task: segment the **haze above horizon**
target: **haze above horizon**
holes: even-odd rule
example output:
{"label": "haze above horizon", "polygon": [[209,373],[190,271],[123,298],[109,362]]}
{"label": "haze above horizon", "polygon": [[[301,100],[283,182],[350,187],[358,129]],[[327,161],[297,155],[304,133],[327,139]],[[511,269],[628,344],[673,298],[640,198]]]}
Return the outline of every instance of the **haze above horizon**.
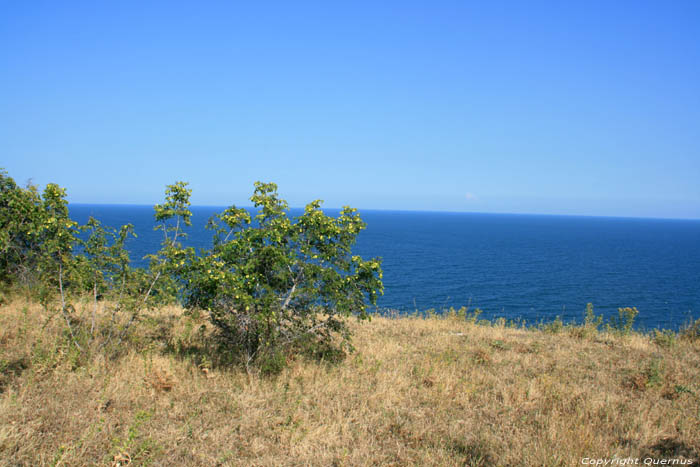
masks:
{"label": "haze above horizon", "polygon": [[366,209],[700,219],[700,3],[693,1],[659,2],[484,2],[480,4],[399,2],[336,4],[317,2],[253,4],[124,1],[117,4],[28,2],[5,3],[0,21],[0,163],[17,182],[57,183],[67,188],[71,203],[153,204],[161,200],[164,186],[176,180],[190,181],[193,205],[246,205],[255,180],[275,181],[292,207],[320,197],[332,208],[347,204]]}

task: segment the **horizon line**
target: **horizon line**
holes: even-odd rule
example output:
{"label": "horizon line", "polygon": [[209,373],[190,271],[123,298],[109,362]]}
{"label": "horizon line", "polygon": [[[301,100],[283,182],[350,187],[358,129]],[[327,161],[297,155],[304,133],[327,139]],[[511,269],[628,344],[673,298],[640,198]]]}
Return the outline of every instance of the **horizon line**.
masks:
{"label": "horizon line", "polygon": [[[637,220],[662,220],[685,221],[700,221],[700,217],[691,218],[689,217],[668,217],[646,216],[605,215],[585,214],[536,213],[527,212],[525,213],[513,212],[494,212],[472,211],[437,210],[423,209],[397,209],[375,208],[355,208],[361,213],[362,211],[383,212],[414,213],[464,214],[495,215],[530,216],[563,217],[590,218],[618,219]],[[122,206],[145,207],[153,208],[154,204],[126,203],[97,203],[69,202],[68,205],[101,206]],[[198,208],[220,208],[225,209],[233,205],[194,204],[189,207]],[[343,207],[329,207],[325,206],[320,209],[336,210],[341,211]],[[254,208],[254,206],[244,205],[234,205],[237,207],[248,209]],[[296,206],[290,206],[289,209],[304,209],[304,207]]]}

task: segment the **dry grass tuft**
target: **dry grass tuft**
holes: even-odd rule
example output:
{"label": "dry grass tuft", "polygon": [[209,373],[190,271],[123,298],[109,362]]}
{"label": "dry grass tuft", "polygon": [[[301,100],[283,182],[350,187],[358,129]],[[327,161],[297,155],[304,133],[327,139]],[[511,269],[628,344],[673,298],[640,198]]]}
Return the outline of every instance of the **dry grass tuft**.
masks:
{"label": "dry grass tuft", "polygon": [[647,335],[622,336],[593,332],[546,332],[476,324],[456,319],[374,318],[368,323],[353,323],[355,352],[335,365],[296,357],[277,377],[265,377],[226,365],[226,357],[211,341],[211,329],[204,317],[184,316],[177,307],[154,310],[142,321],[117,358],[81,357],[68,345],[62,322],[47,315],[37,304],[16,302],[0,306],[0,465],[441,465],[581,465],[581,458],[649,457],[700,460],[700,344],[697,339],[679,340],[678,345],[660,345]]}
{"label": "dry grass tuft", "polygon": [[156,369],[147,373],[147,375],[144,379],[147,385],[160,392],[168,392],[173,388],[174,384],[172,376],[161,370]]}

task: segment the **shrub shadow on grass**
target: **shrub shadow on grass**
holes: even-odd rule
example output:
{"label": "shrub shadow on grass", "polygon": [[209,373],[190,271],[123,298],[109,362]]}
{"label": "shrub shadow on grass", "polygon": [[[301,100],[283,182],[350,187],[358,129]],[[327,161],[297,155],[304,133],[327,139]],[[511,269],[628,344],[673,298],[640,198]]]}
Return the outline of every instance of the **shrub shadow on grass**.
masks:
{"label": "shrub shadow on grass", "polygon": [[19,358],[8,361],[0,359],[0,393],[3,393],[5,389],[13,380],[21,375],[24,370],[28,368],[29,363],[26,357]]}
{"label": "shrub shadow on grass", "polygon": [[216,337],[211,337],[203,341],[197,342],[184,342],[180,340],[168,340],[162,349],[162,353],[173,356],[182,361],[189,361],[195,364],[198,368],[210,370],[219,369],[229,369],[243,364],[241,357],[227,345],[224,339]]}
{"label": "shrub shadow on grass", "polygon": [[261,347],[249,361],[245,351],[224,335],[211,328],[202,318],[183,317],[181,329],[176,329],[176,322],[167,331],[161,326],[159,336],[162,343],[161,352],[184,361],[190,361],[202,370],[229,370],[233,369],[248,371],[253,368],[266,376],[273,376],[279,373],[292,362],[299,359],[321,363],[333,366],[344,361],[351,347],[327,342],[318,342],[311,339],[301,340],[293,345],[266,351]]}
{"label": "shrub shadow on grass", "polygon": [[700,459],[698,452],[693,447],[675,438],[667,437],[659,440],[654,444],[649,446],[644,457],[661,458],[684,458],[687,460],[691,460],[696,464]]}
{"label": "shrub shadow on grass", "polygon": [[496,457],[491,446],[487,443],[481,440],[471,440],[471,441],[455,439],[451,439],[448,443],[448,449],[456,455],[464,460],[465,465],[474,466],[487,466],[496,465]]}

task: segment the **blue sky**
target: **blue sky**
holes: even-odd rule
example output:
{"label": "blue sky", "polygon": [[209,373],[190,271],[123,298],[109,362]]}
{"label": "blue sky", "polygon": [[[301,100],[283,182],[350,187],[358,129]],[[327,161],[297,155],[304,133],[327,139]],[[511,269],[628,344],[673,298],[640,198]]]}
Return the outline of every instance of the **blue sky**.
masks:
{"label": "blue sky", "polygon": [[57,183],[67,187],[72,202],[153,204],[161,198],[164,185],[180,179],[191,182],[194,204],[246,204],[255,180],[274,181],[293,206],[321,197],[330,208],[348,204],[360,208],[700,218],[700,1],[445,2],[15,2],[0,0],[0,162],[18,182]]}

